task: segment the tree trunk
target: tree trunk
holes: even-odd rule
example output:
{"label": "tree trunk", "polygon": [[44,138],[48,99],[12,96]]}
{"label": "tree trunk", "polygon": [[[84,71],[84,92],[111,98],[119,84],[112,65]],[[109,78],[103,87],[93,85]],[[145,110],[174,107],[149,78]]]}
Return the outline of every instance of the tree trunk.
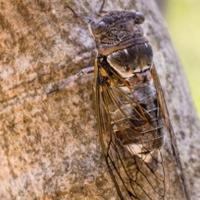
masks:
{"label": "tree trunk", "polygon": [[[15,199],[26,200],[42,199],[47,200],[84,200],[117,199],[116,191],[108,174],[105,162],[101,155],[101,150],[99,144],[93,104],[93,79],[92,75],[82,76],[77,80],[69,82],[69,77],[83,68],[94,63],[94,43],[85,24],[80,19],[76,18],[68,6],[69,5],[81,16],[95,15],[101,5],[100,1],[38,0],[29,1],[16,0],[1,1],[0,20],[0,57],[1,97],[0,114],[1,118],[0,125],[1,130],[0,155],[1,159],[0,166],[0,199],[5,200]],[[154,49],[154,59],[166,96],[172,122],[177,140],[179,154],[183,169],[176,165],[168,143],[165,145],[167,162],[166,167],[173,177],[166,200],[172,199],[181,200],[189,199],[196,200],[200,198],[199,192],[200,184],[200,146],[198,141],[199,123],[193,105],[185,77],[180,66],[179,62],[170,40],[162,18],[153,0],[146,1],[121,0],[117,1],[106,1],[105,10],[130,9],[135,9],[144,13],[146,20],[143,26],[146,34]],[[186,178],[180,181],[179,177],[183,172]]]}
{"label": "tree trunk", "polygon": [[160,10],[163,14],[165,14],[166,8],[168,1],[169,0],[155,0]]}

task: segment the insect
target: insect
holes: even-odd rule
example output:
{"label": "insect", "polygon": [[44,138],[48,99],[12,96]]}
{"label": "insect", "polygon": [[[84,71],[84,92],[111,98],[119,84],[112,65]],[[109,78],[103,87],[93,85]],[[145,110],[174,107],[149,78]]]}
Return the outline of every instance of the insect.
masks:
{"label": "insect", "polygon": [[[148,41],[144,36],[141,25],[144,21],[144,15],[138,12],[118,11],[113,11],[106,14],[97,21],[90,21],[90,29],[95,41],[98,54],[96,59],[95,70],[95,101],[100,142],[105,159],[112,179],[116,187],[120,199],[140,199],[145,200],[147,199],[160,200],[165,198],[165,174],[162,155],[160,151],[163,145],[164,137],[163,126],[170,128],[167,110],[162,90],[155,67],[153,63],[153,53],[152,48]],[[152,190],[153,196],[148,193]]]}
{"label": "insect", "polygon": [[[89,19],[89,29],[95,41],[97,53],[94,70],[95,78],[95,103],[99,135],[99,139],[104,157],[110,174],[118,195],[121,200],[164,200],[166,197],[166,177],[163,157],[161,152],[164,141],[165,133],[164,129],[171,133],[173,131],[171,126],[162,88],[153,61],[153,53],[151,45],[144,35],[141,25],[145,19],[143,13],[132,11],[112,11],[105,13],[97,18]],[[92,72],[89,68],[88,72]]]}

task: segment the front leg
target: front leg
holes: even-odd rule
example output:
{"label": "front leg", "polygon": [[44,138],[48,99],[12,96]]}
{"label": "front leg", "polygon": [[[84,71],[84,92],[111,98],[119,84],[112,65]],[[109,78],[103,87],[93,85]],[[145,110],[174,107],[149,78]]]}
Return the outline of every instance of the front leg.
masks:
{"label": "front leg", "polygon": [[60,80],[60,81],[49,84],[45,87],[44,88],[46,94],[49,94],[54,92],[59,91],[66,88],[72,83],[79,79],[80,77],[88,75],[94,72],[94,67],[92,66],[88,66],[90,67],[86,67],[82,69],[78,72],[77,73],[70,76],[65,79]]}

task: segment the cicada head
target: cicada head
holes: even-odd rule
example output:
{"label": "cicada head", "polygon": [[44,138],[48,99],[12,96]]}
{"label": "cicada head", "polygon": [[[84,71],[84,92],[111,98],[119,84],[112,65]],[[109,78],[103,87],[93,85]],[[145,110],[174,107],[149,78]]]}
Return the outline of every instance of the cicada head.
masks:
{"label": "cicada head", "polygon": [[91,19],[90,17],[89,24],[89,28],[95,40],[97,49],[100,54],[103,55],[107,55],[117,50],[125,48],[125,47],[130,45],[131,42],[133,42],[133,38],[142,37],[143,35],[143,31],[141,27],[140,28],[140,24],[144,22],[145,19],[143,14],[139,12],[132,11],[111,11],[113,12],[109,12],[98,19]]}

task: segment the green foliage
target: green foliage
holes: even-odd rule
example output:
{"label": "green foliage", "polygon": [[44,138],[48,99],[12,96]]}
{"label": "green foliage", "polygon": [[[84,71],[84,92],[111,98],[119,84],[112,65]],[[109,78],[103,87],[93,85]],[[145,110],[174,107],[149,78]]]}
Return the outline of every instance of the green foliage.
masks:
{"label": "green foliage", "polygon": [[174,43],[179,55],[187,76],[191,90],[193,98],[199,114],[200,114],[200,11],[200,0],[169,0],[168,4],[167,13],[166,12],[170,32]]}

